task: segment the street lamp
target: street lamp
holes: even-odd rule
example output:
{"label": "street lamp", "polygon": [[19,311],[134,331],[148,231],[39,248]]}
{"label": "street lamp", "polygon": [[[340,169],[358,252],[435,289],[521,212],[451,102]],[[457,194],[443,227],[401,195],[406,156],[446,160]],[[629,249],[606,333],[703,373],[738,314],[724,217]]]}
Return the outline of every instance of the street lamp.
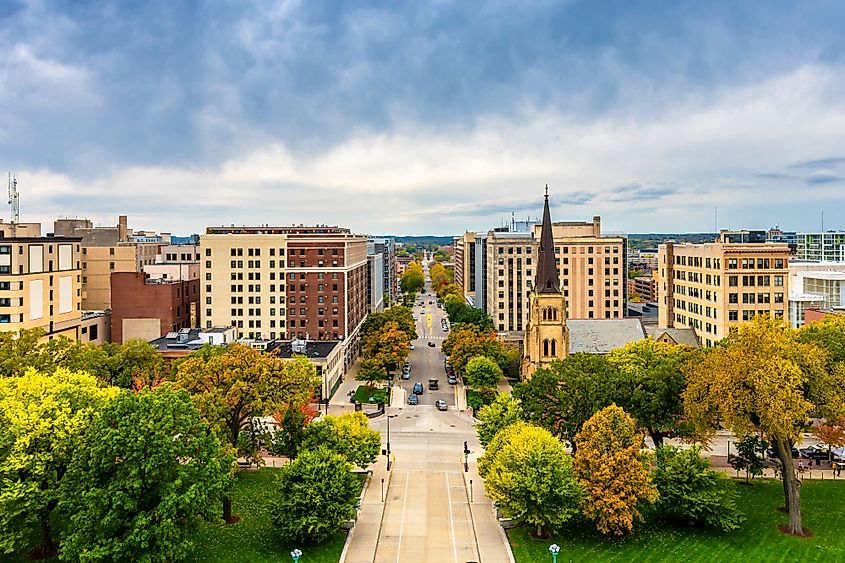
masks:
{"label": "street lamp", "polygon": [[291,553],[291,556],[294,562],[294,563],[298,563],[302,555],[302,551],[298,549],[294,549]]}
{"label": "street lamp", "polygon": [[557,557],[560,551],[560,547],[556,544],[552,544],[549,548],[549,552],[551,553],[553,559],[553,563],[556,563],[557,559]]}
{"label": "street lamp", "polygon": [[387,450],[386,448],[387,454],[387,470],[390,471],[391,467],[391,457],[390,434],[390,419],[398,416],[398,413],[393,415],[388,415],[387,418]]}

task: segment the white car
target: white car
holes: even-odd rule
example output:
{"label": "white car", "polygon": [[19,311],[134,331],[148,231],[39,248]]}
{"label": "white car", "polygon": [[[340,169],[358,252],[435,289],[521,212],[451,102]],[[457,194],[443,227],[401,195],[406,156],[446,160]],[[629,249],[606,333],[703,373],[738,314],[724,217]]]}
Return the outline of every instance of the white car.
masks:
{"label": "white car", "polygon": [[412,342],[410,345],[410,350],[414,350],[415,348],[415,346]]}

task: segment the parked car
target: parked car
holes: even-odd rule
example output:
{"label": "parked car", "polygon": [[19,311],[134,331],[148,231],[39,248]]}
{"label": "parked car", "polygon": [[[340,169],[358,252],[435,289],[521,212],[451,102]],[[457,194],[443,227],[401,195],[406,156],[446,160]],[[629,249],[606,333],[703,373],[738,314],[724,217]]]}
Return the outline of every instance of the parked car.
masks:
{"label": "parked car", "polygon": [[[778,458],[774,448],[767,448],[767,456],[770,458]],[[800,457],[800,453],[797,447],[793,446],[792,449],[792,455],[793,459],[797,459]]]}
{"label": "parked car", "polygon": [[405,361],[403,365],[403,368],[406,369],[410,369],[411,367],[411,362],[409,361]]}
{"label": "parked car", "polygon": [[412,377],[411,376],[409,371],[406,371],[402,373],[401,378],[403,380],[408,380]]}
{"label": "parked car", "polygon": [[446,411],[448,408],[447,403],[443,400],[437,400],[435,403],[436,408],[441,411]]}
{"label": "parked car", "polygon": [[450,376],[447,378],[447,382],[451,385],[453,385],[457,384],[457,380],[454,376]]}
{"label": "parked car", "polygon": [[413,391],[412,389],[413,394],[418,395],[420,395],[424,393],[424,388],[422,383],[418,382],[413,385]]}
{"label": "parked car", "polygon": [[439,382],[437,379],[431,378],[428,381],[428,386],[430,390],[437,390],[439,387]]}
{"label": "parked car", "polygon": [[419,400],[417,395],[413,394],[409,396],[408,401],[407,400],[408,405],[417,405],[419,404]]}
{"label": "parked car", "polygon": [[801,457],[813,460],[823,460],[825,461],[829,459],[829,454],[827,446],[816,445],[812,445],[805,448],[798,449]]}
{"label": "parked car", "polygon": [[410,343],[410,350],[415,350],[415,345],[412,343]]}
{"label": "parked car", "polygon": [[436,344],[432,341],[430,341],[426,344],[430,347],[436,347]]}

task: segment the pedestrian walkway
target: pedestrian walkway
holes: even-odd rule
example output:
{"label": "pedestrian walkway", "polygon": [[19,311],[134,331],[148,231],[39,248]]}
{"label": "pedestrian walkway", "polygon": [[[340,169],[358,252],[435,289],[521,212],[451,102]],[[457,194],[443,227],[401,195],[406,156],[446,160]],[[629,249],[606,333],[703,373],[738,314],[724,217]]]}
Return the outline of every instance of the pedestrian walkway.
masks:
{"label": "pedestrian walkway", "polygon": [[386,457],[380,456],[371,468],[373,472],[362,502],[355,525],[350,532],[340,559],[341,563],[371,563],[375,561],[376,551],[380,534],[385,506],[383,499],[390,485],[391,473],[386,470]]}
{"label": "pedestrian walkway", "polygon": [[343,380],[330,400],[330,406],[343,406],[350,410],[355,410],[349,401],[348,395],[350,391],[354,392],[360,384],[355,378],[358,368],[360,364],[360,360],[356,360],[349,368]]}
{"label": "pedestrian walkway", "polygon": [[[471,460],[468,464],[468,471],[464,473],[467,494],[470,499],[470,506],[476,540],[480,561],[484,563],[514,563],[514,559],[504,531],[500,525],[494,511],[491,499],[486,495],[483,479],[478,475],[476,460]],[[478,457],[474,453],[472,457]]]}

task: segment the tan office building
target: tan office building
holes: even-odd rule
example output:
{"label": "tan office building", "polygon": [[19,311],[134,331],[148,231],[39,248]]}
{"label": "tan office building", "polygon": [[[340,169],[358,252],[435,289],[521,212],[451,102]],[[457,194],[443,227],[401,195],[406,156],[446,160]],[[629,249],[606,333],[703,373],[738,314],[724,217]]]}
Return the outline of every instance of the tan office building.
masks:
{"label": "tan office building", "polygon": [[127,227],[127,216],[120,216],[116,227],[93,227],[92,222],[86,219],[59,219],[54,222],[54,230],[57,235],[81,237],[82,295],[82,310],[105,310],[111,308],[111,274],[121,272],[142,272],[145,265],[154,264],[163,244],[169,244],[170,240],[167,234],[158,235],[146,232],[134,232]]}
{"label": "tan office building", "polygon": [[18,237],[0,239],[0,330],[9,331],[39,328],[43,329],[48,337],[63,335],[73,339],[79,338],[81,325],[80,294],[81,273],[80,268],[80,238],[39,237]]}
{"label": "tan office building", "polygon": [[660,245],[658,260],[658,297],[659,307],[658,322],[660,328],[693,327],[702,345],[709,347],[728,334],[730,327],[765,312],[777,318],[785,318],[789,291],[788,245],[781,243],[737,243],[715,242],[702,244],[680,244],[668,243]]}
{"label": "tan office building", "polygon": [[357,336],[367,313],[367,237],[336,227],[210,227],[200,238],[201,272],[201,294],[200,305],[205,326],[236,326],[239,338],[276,339],[341,340],[347,363],[357,354]]}

